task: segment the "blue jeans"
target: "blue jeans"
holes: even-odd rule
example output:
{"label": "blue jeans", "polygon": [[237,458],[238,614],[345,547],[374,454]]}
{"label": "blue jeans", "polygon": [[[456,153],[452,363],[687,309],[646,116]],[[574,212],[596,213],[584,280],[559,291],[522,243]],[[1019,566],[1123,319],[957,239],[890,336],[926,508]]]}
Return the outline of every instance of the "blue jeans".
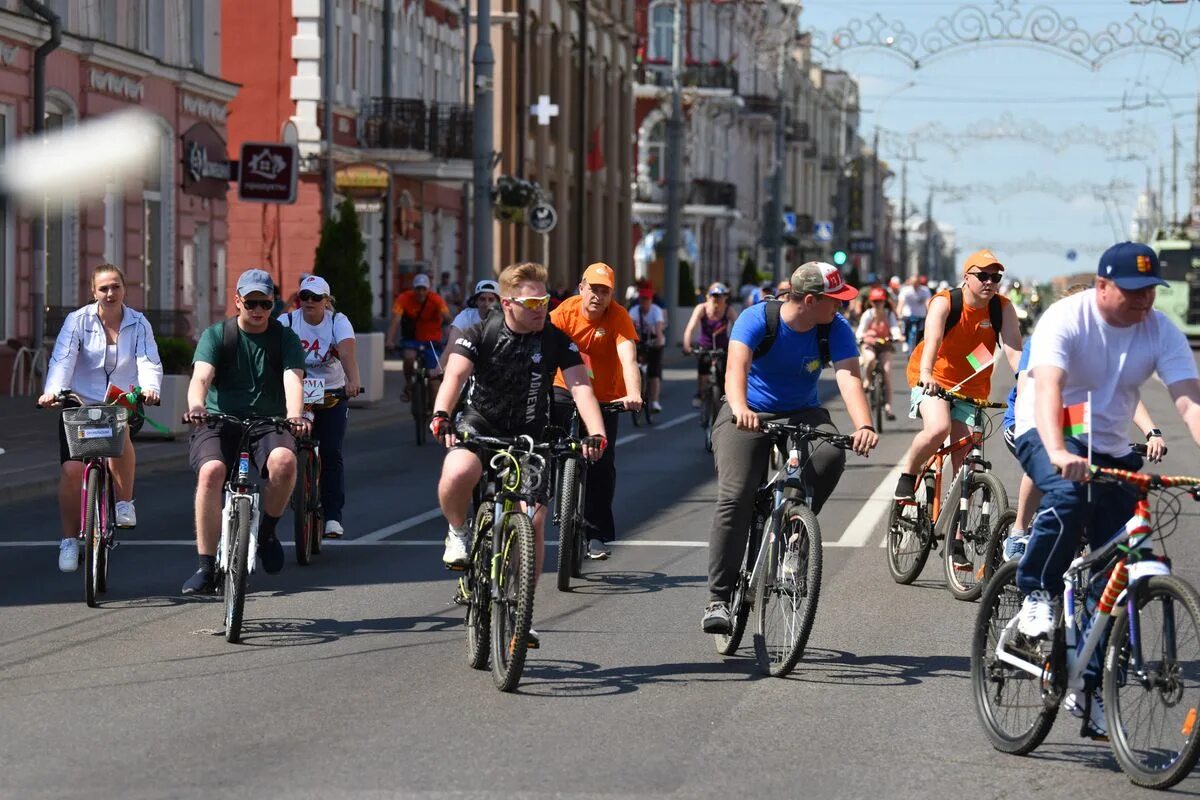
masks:
{"label": "blue jeans", "polygon": [[[1054,596],[1060,596],[1064,589],[1063,575],[1079,551],[1080,535],[1086,526],[1089,547],[1096,550],[1114,537],[1132,516],[1137,497],[1135,490],[1129,486],[1103,483],[1091,484],[1092,501],[1088,503],[1088,484],[1070,482],[1056,472],[1036,430],[1030,430],[1016,440],[1017,456],[1024,470],[1044,494],[1030,531],[1030,538],[1018,568],[1017,579],[1018,587],[1025,595],[1036,589],[1044,589]],[[1137,471],[1142,467],[1142,458],[1134,454],[1119,458],[1093,452],[1093,465]],[[1066,438],[1066,447],[1072,453],[1087,457],[1086,443],[1076,438]]]}
{"label": "blue jeans", "polygon": [[908,317],[904,319],[905,333],[908,349],[910,353],[923,338],[926,317]]}
{"label": "blue jeans", "polygon": [[319,443],[322,467],[321,474],[321,497],[325,520],[341,522],[345,496],[345,479],[342,449],[348,422],[348,403],[344,400],[331,408],[314,410],[313,438]]}

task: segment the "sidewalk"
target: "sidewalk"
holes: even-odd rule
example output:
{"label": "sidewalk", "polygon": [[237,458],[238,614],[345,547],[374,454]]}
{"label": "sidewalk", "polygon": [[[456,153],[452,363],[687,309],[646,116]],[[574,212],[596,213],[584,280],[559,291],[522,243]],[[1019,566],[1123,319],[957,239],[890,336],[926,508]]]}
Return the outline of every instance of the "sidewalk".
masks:
{"label": "sidewalk", "polygon": [[[33,397],[0,397],[0,476],[0,505],[54,494],[57,490],[60,471],[56,412],[35,408]],[[388,369],[385,373],[385,398],[373,406],[353,408],[353,427],[359,430],[395,424],[408,417],[408,406],[400,401],[403,387],[403,372]],[[188,439],[166,440],[159,438],[135,438],[139,477],[162,470],[187,467]],[[156,410],[152,408],[149,413],[152,418]]]}

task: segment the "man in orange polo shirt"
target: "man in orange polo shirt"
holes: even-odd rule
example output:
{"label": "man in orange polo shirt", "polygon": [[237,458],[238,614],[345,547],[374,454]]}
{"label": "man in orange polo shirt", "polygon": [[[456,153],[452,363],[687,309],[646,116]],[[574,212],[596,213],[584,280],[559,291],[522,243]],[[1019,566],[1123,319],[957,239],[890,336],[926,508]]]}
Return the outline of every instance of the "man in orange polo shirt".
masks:
{"label": "man in orange polo shirt", "polygon": [[[404,399],[409,401],[414,370],[414,359],[419,351],[432,378],[441,376],[437,347],[442,339],[442,324],[450,322],[452,318],[446,302],[436,293],[430,290],[430,278],[422,273],[414,276],[412,288],[398,295],[395,299],[392,310],[393,316],[386,340],[389,346],[396,347],[395,335],[398,327],[401,331],[401,340],[399,344],[403,351],[405,382]],[[436,396],[437,386],[431,379],[431,398]]]}
{"label": "man in orange polo shirt", "polygon": [[[574,341],[589,369],[596,398],[601,404],[619,402],[628,410],[637,411],[642,406],[640,379],[637,361],[637,335],[629,312],[619,303],[612,303],[616,276],[607,264],[597,262],[587,267],[579,285],[579,294],[566,299],[551,314],[552,323]],[[615,539],[615,525],[612,512],[612,503],[615,492],[615,454],[619,415],[617,411],[603,410],[607,440],[612,443],[598,461],[589,467],[584,515],[591,529],[587,555],[594,559],[606,559],[610,553],[605,545]],[[555,424],[564,427],[568,426],[573,408],[573,401],[560,372],[556,377],[554,415]]]}

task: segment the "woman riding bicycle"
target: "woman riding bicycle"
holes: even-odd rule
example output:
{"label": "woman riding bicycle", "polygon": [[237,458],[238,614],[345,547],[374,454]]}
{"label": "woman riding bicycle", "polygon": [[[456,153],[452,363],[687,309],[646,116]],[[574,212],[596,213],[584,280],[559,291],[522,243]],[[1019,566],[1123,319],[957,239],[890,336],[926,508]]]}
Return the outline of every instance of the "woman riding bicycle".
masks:
{"label": "woman riding bicycle", "polygon": [[[695,307],[685,329],[683,339],[683,350],[685,354],[691,354],[693,335],[699,325],[698,348],[705,350],[728,350],[730,332],[738,313],[728,304],[729,290],[723,283],[715,282],[709,288],[706,300]],[[693,401],[693,407],[699,407],[708,386],[710,364],[708,356],[698,358],[697,393]]]}
{"label": "woman riding bicycle", "polygon": [[[126,391],[135,385],[140,386],[147,402],[154,405],[158,401],[163,371],[150,323],[143,315],[125,305],[125,282],[123,272],[115,265],[103,264],[93,269],[92,288],[96,301],[68,314],[58,335],[50,358],[44,390],[37,402],[42,408],[53,405],[59,392],[71,388],[86,405],[103,403],[110,386]],[[59,502],[63,536],[60,544],[59,569],[64,572],[74,572],[79,562],[79,494],[84,464],[70,458],[61,418],[59,422],[60,463]],[[136,525],[133,493],[136,459],[127,428],[123,455],[109,460],[113,478],[115,502],[115,522],[117,527],[130,528]]]}
{"label": "woman riding bicycle", "polygon": [[890,401],[892,396],[891,355],[895,347],[892,343],[901,339],[899,323],[887,293],[881,286],[869,291],[869,305],[860,318],[856,336],[859,343],[867,346],[861,350],[862,372],[865,390],[869,388],[868,383],[873,362],[878,359],[884,378],[885,400],[884,413],[888,420],[896,419]]}
{"label": "woman riding bicycle", "polygon": [[[323,379],[326,393],[344,394],[347,399],[361,393],[361,380],[356,358],[356,342],[353,328],[347,316],[332,309],[333,299],[326,279],[310,274],[301,282],[298,297],[301,309],[280,315],[279,321],[298,335],[306,353],[305,372],[307,379]],[[326,520],[324,538],[341,538],[344,532],[341,522],[345,491],[345,481],[342,448],[348,421],[348,405],[341,401],[330,407],[313,409],[312,435],[321,448],[321,500]]]}

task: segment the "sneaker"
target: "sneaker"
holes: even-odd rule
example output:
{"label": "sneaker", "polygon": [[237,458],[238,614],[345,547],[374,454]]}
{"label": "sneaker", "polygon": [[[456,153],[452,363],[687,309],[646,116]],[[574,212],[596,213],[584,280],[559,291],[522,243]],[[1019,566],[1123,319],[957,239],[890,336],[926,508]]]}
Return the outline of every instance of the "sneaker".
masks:
{"label": "sneaker", "polygon": [[258,548],[258,554],[261,560],[264,571],[270,574],[276,574],[282,570],[285,559],[282,545],[277,536],[272,536],[261,541]]}
{"label": "sneaker", "polygon": [[1028,534],[1013,534],[1006,537],[1003,546],[1003,551],[1004,559],[1007,561],[1021,558],[1025,551],[1029,538]]}
{"label": "sneaker", "polygon": [[527,649],[540,649],[540,637],[537,631],[530,626],[526,639],[526,645]]}
{"label": "sneaker", "polygon": [[594,538],[589,540],[587,551],[588,558],[595,560],[605,560],[611,555],[611,551],[605,547],[604,543],[598,539]]}
{"label": "sneaker", "polygon": [[1049,636],[1054,626],[1054,610],[1050,595],[1047,591],[1039,589],[1031,592],[1025,598],[1019,612],[1018,631],[1028,637],[1036,639]]}
{"label": "sneaker", "polygon": [[731,629],[731,617],[728,603],[721,601],[713,601],[708,604],[702,619],[702,628],[705,633],[714,634],[728,634]]}
{"label": "sneaker", "polygon": [[327,520],[324,527],[323,538],[332,539],[337,539],[342,538],[344,534],[344,530],[340,522],[333,520]]}
{"label": "sneaker", "polygon": [[692,400],[692,408],[700,408],[702,404],[702,401],[699,395],[695,395]]}
{"label": "sneaker", "polygon": [[78,538],[63,538],[60,543],[60,550],[58,562],[58,566],[61,572],[68,573],[76,571],[78,567],[80,559],[80,547]]}
{"label": "sneaker", "polygon": [[[1087,731],[1081,735],[1094,739],[1107,740],[1108,738],[1102,695],[1101,690],[1097,689],[1091,692],[1091,703],[1085,727]],[[1085,719],[1085,707],[1087,703],[1087,697],[1083,691],[1073,690],[1064,698],[1064,705],[1075,718]]]}
{"label": "sneaker", "polygon": [[115,525],[119,528],[131,528],[136,527],[137,523],[136,514],[133,501],[117,501],[115,504]]}
{"label": "sneaker", "polygon": [[451,528],[448,532],[445,541],[445,547],[442,560],[447,569],[465,569],[469,558],[470,534],[459,534]]}
{"label": "sneaker", "polygon": [[652,401],[650,404],[650,408],[653,413],[662,413],[663,409],[661,405],[658,401]]}
{"label": "sneaker", "polygon": [[896,416],[893,410],[889,409],[885,409],[885,418],[890,421],[896,421]]}
{"label": "sneaker", "polygon": [[963,541],[955,539],[951,548],[951,559],[954,569],[958,571],[969,571],[973,570],[973,563],[967,558]]}
{"label": "sneaker", "polygon": [[894,500],[915,502],[916,475],[902,473],[899,478],[894,493]]}
{"label": "sneaker", "polygon": [[217,593],[218,587],[215,574],[201,569],[198,569],[183,585],[182,590],[182,594],[187,595],[199,594],[208,595]]}

